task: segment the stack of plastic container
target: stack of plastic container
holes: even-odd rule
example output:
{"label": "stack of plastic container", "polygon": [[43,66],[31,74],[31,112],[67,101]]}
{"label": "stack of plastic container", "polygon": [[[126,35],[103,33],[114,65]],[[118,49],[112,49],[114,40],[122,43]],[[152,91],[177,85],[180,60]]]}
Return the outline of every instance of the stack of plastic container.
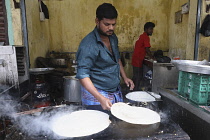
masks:
{"label": "stack of plastic container", "polygon": [[179,94],[188,99],[191,101],[192,101],[199,105],[208,105],[210,102],[210,76],[208,75],[192,73],[188,72],[180,71],[179,74],[178,90]]}
{"label": "stack of plastic container", "polygon": [[[178,67],[179,71],[178,91],[179,94],[185,98],[199,105],[210,105],[210,66],[206,65],[200,65],[200,62],[198,61],[191,62],[192,61],[186,60],[186,62],[189,62],[192,64],[180,63],[181,64],[176,63],[175,65]],[[183,62],[184,62],[184,60],[180,60]]]}

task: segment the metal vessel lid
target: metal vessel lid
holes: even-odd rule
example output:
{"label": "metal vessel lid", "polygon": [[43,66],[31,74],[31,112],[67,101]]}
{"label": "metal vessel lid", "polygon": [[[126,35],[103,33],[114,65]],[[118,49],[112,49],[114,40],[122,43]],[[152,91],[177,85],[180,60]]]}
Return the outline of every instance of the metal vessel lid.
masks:
{"label": "metal vessel lid", "polygon": [[54,70],[54,68],[33,68],[29,69],[29,72],[32,74],[45,74],[50,72]]}
{"label": "metal vessel lid", "polygon": [[65,76],[62,78],[66,79],[69,79],[78,80],[76,77],[76,75],[72,75],[74,76]]}

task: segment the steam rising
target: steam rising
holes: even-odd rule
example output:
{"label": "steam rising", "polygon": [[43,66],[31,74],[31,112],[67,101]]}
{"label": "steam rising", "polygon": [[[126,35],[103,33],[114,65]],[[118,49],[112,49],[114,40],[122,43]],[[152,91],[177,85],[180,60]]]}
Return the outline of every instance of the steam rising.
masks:
{"label": "steam rising", "polygon": [[22,107],[22,104],[17,101],[13,100],[14,99],[10,96],[6,94],[4,95],[0,95],[0,117],[3,117],[10,118],[12,122],[18,128],[16,129],[21,130],[21,132],[27,136],[35,136],[33,137],[42,136],[47,136],[48,138],[55,139],[60,138],[54,134],[51,130],[51,126],[52,120],[56,119],[65,114],[70,113],[76,110],[78,110],[80,109],[76,106],[70,105],[72,106],[66,106],[52,107],[48,107],[42,112],[38,112],[32,115],[18,114],[16,113],[20,112],[20,107]]}
{"label": "steam rising", "polygon": [[165,113],[167,112],[164,112],[160,111],[159,114],[161,118],[161,122],[163,123],[167,123],[169,120],[169,118],[167,114]]}
{"label": "steam rising", "polygon": [[[21,114],[23,115],[19,115],[16,113],[20,112],[20,108],[24,105],[17,101],[16,101],[10,96],[7,94],[0,94],[0,118],[5,116],[10,118],[15,126],[17,126],[17,129],[21,130],[21,132],[27,136],[42,137],[41,140],[45,135],[49,139],[60,139],[62,138],[58,136],[53,133],[51,129],[52,122],[58,118],[68,113],[70,113],[76,110],[81,110],[76,106],[72,106],[74,105],[69,106],[65,106],[54,108],[47,107],[43,112],[39,112],[32,115],[27,115]],[[159,112],[159,113],[161,117],[161,122],[163,122],[167,123],[168,121],[168,117],[166,113],[164,112]]]}
{"label": "steam rising", "polygon": [[13,101],[12,100],[11,96],[7,95],[3,95],[5,96],[0,96],[0,110],[1,114],[0,112],[0,117],[5,116],[7,116],[12,117],[8,114],[13,114],[15,111],[15,107],[19,106],[18,105],[17,102]]}
{"label": "steam rising", "polygon": [[51,130],[51,125],[53,120],[55,119],[55,120],[61,116],[62,116],[65,114],[70,113],[76,110],[77,110],[75,106],[69,106],[66,108],[67,107],[62,107],[58,109],[58,108],[54,110],[48,111],[50,112],[46,111],[45,113],[41,113],[41,115],[36,116],[26,115],[22,117],[17,118],[17,120],[19,123],[19,125],[18,125],[23,132],[30,136],[35,136],[35,137],[40,135],[44,136],[47,135],[48,137],[55,138],[60,138],[54,134]]}

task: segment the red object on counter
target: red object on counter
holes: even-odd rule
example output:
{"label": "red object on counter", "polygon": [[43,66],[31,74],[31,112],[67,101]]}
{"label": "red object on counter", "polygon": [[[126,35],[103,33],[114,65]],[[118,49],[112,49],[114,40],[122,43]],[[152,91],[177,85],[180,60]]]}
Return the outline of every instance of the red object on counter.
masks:
{"label": "red object on counter", "polygon": [[179,57],[175,57],[172,59],[176,60],[180,60],[180,58]]}
{"label": "red object on counter", "polygon": [[50,101],[46,101],[44,102],[38,102],[34,104],[35,109],[36,108],[40,108],[43,107],[50,106]]}

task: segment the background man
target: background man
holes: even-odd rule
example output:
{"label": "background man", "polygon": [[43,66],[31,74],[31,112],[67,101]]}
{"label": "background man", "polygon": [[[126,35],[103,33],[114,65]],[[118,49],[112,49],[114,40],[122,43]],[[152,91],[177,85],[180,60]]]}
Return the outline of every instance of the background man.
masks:
{"label": "background man", "polygon": [[153,59],[152,53],[151,53],[150,49],[151,45],[150,44],[150,40],[149,36],[151,36],[153,32],[153,28],[155,27],[155,24],[151,22],[147,22],[144,26],[144,33],[140,35],[139,39],[136,41],[134,50],[132,58],[133,73],[133,77],[132,79],[135,85],[134,91],[135,90],[141,90],[141,88],[143,77],[143,61],[146,55]]}

